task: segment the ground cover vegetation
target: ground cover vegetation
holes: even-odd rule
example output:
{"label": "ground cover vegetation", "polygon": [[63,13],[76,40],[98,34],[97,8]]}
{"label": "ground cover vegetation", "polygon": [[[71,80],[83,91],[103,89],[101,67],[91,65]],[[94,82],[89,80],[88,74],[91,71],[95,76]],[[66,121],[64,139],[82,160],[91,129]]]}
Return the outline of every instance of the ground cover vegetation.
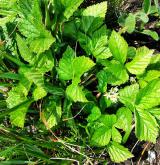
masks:
{"label": "ground cover vegetation", "polygon": [[[131,1],[113,0],[115,1],[94,1],[74,0],[0,0],[0,156],[1,164],[87,164],[111,164],[134,160],[140,163],[144,153],[148,146],[156,143],[159,135],[160,113],[160,50],[157,45],[159,45],[160,9],[158,0],[133,1],[138,6],[133,8]],[[136,155],[131,146],[134,138],[147,146]]]}

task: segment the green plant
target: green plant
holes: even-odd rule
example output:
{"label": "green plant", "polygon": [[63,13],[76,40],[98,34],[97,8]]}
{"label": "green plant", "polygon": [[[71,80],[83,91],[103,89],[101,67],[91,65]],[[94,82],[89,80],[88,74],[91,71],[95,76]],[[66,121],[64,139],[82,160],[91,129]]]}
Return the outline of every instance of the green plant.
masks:
{"label": "green plant", "polygon": [[[159,36],[157,32],[153,30],[151,30],[155,27],[158,28],[159,26],[158,20],[159,16],[159,13],[160,9],[159,4],[157,0],[154,1],[154,4],[152,4],[152,0],[144,0],[142,8],[143,9],[134,13],[132,12],[128,14],[124,13],[119,17],[119,25],[123,27],[122,31],[125,32],[131,33],[135,32],[150,36],[152,38],[156,41],[160,40],[159,39]],[[157,17],[157,21],[153,23],[152,24],[147,26],[148,23],[149,25],[149,18],[150,16],[154,16]],[[152,29],[150,29],[150,25],[151,27]]]}
{"label": "green plant", "polygon": [[[110,156],[112,161],[117,162],[121,162],[133,157],[132,153],[123,145],[127,140],[134,127],[136,136],[140,140],[149,141],[155,143],[158,135],[159,129],[160,112],[159,108],[160,102],[160,70],[159,72],[160,55],[154,54],[154,50],[150,50],[144,46],[136,49],[129,46],[123,37],[116,31],[112,31],[105,26],[104,20],[107,9],[107,2],[103,2],[83,9],[77,9],[84,0],[45,0],[41,1],[35,0],[4,0],[0,2],[1,17],[0,22],[2,34],[1,39],[2,41],[0,55],[0,60],[2,64],[0,73],[2,90],[2,100],[6,100],[6,104],[0,114],[0,119],[9,116],[13,129],[10,124],[5,125],[2,120],[0,130],[3,132],[4,136],[8,135],[13,140],[9,141],[10,150],[5,148],[0,151],[0,155],[3,160],[11,160],[15,157],[14,153],[9,152],[15,149],[12,144],[17,143],[16,152],[19,161],[26,160],[31,154],[31,162],[41,161],[49,164],[55,161],[50,159],[54,155],[57,159],[63,157],[67,161],[77,161],[82,162],[86,159],[92,161],[87,151],[87,144],[100,153],[102,149],[106,149]],[[31,138],[22,135],[27,133],[27,126],[35,127],[38,131],[32,131]],[[19,150],[24,147],[24,156]],[[32,123],[30,118],[34,119],[34,124]],[[79,149],[80,144],[84,147]],[[66,157],[74,158],[69,160]],[[2,137],[2,141],[6,140]]]}

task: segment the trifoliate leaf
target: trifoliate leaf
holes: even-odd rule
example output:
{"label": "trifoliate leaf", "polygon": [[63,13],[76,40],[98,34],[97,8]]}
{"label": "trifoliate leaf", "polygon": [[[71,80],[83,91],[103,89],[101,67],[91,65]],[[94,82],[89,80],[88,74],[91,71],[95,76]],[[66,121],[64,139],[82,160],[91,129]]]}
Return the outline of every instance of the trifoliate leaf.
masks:
{"label": "trifoliate leaf", "polygon": [[125,63],[127,55],[128,48],[128,44],[127,43],[121,35],[120,37],[120,33],[119,35],[117,32],[113,31],[110,37],[109,42],[109,47],[112,54],[114,58],[120,62],[121,63]]}
{"label": "trifoliate leaf", "polygon": [[91,145],[95,146],[100,147],[106,146],[110,141],[111,137],[111,129],[109,129],[105,127],[101,127],[96,130],[95,131],[91,139]]}
{"label": "trifoliate leaf", "polygon": [[108,146],[107,147],[108,151],[112,161],[117,163],[124,162],[124,161],[133,157],[132,153],[128,151],[129,150],[118,143],[114,142],[110,142]]}
{"label": "trifoliate leaf", "polygon": [[139,85],[137,84],[132,84],[134,85],[127,86],[119,91],[119,96],[120,102],[121,102],[126,106],[132,110],[134,110],[135,100],[136,102],[136,97],[139,91]]}
{"label": "trifoliate leaf", "polygon": [[137,49],[136,55],[131,62],[127,63],[126,66],[126,67],[130,73],[138,75],[138,74],[142,74],[143,73],[150,62],[150,60],[154,51],[153,50],[149,50],[147,47],[143,46],[143,47]]}
{"label": "trifoliate leaf", "polygon": [[148,112],[144,110],[139,110],[137,111],[136,109],[135,114],[135,129],[136,135],[139,140],[143,140],[148,141],[155,143],[156,141],[156,139],[158,135],[158,125],[154,117]]}
{"label": "trifoliate leaf", "polygon": [[137,96],[136,101],[136,107],[139,109],[149,109],[156,106],[160,105],[160,79],[156,79],[156,80],[151,81],[142,89],[140,91]]}
{"label": "trifoliate leaf", "polygon": [[117,118],[117,121],[115,125],[115,127],[116,127],[123,130],[127,132],[127,131],[131,130],[131,125],[132,127],[131,123],[132,125],[132,113],[128,108],[122,107],[124,108],[120,108],[117,112],[116,114]]}
{"label": "trifoliate leaf", "polygon": [[85,33],[89,32],[93,31],[92,32],[99,28],[104,22],[105,15],[107,10],[107,3],[105,0],[104,2],[96,4],[97,5],[93,5],[88,7],[82,12],[81,27],[81,28]]}

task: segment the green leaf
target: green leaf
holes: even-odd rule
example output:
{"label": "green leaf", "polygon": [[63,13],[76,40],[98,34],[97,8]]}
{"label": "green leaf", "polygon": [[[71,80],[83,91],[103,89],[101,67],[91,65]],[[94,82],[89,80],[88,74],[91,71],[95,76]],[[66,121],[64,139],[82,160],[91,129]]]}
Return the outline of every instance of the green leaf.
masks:
{"label": "green leaf", "polygon": [[25,84],[19,83],[17,86],[12,88],[8,93],[8,97],[6,101],[7,103],[8,108],[12,108],[25,101],[26,101],[26,97],[28,94],[29,86],[27,90],[27,88],[28,87],[23,85]]}
{"label": "green leaf", "polygon": [[135,106],[139,109],[147,109],[160,105],[160,79],[156,79],[152,81],[151,81],[142,89],[140,91],[137,96],[136,101],[136,105],[138,106]]}
{"label": "green leaf", "polygon": [[112,140],[116,142],[121,143],[122,139],[122,137],[119,131],[114,127],[112,129]]}
{"label": "green leaf", "polygon": [[124,161],[133,157],[132,153],[128,151],[129,150],[118,143],[114,142],[110,142],[108,146],[107,147],[108,151],[112,161],[116,163],[124,162]]}
{"label": "green leaf", "polygon": [[62,110],[60,100],[57,100],[57,101],[53,99],[48,99],[48,100],[45,105],[42,112],[42,118],[44,117],[47,125],[47,129],[49,129],[57,125],[60,120],[62,114]]}
{"label": "green leaf", "polygon": [[34,60],[34,67],[41,72],[44,73],[51,71],[54,66],[54,59],[52,55],[52,53],[49,49],[48,51],[46,51],[43,53],[36,56]]}
{"label": "green leaf", "polygon": [[63,18],[63,17],[68,20],[78,8],[84,0],[76,0],[72,1],[68,0],[54,0],[54,4],[56,9],[56,13],[61,17],[62,20]]}
{"label": "green leaf", "polygon": [[160,78],[160,71],[156,70],[149,70],[143,79],[148,82],[158,78]]}
{"label": "green leaf", "polygon": [[[28,42],[30,46],[30,49],[34,52],[38,54],[40,54],[49,49],[54,42],[55,42],[55,38],[52,37],[51,33],[47,31],[44,29],[42,29],[42,27],[35,29],[37,28],[33,29],[32,30],[32,26],[30,29],[30,35],[32,32],[31,30],[36,31],[35,33],[39,33],[38,35],[36,34],[36,36],[32,38],[32,35],[31,38],[28,34]],[[28,23],[27,25],[25,24],[22,25],[21,23],[20,31],[21,31],[23,35],[24,30],[27,30],[23,28],[27,27],[25,26],[30,26]]]}
{"label": "green leaf", "polygon": [[60,0],[62,1],[65,8],[64,15],[65,18],[69,19],[78,8],[80,5],[84,0],[76,0],[72,1],[68,0]]}
{"label": "green leaf", "polygon": [[0,3],[0,26],[5,26],[5,24],[6,24],[13,21],[16,17],[17,13],[16,10],[15,6],[16,8],[16,0],[1,0]]}
{"label": "green leaf", "polygon": [[100,127],[99,129],[95,130],[95,131],[91,139],[91,144],[94,146],[101,147],[105,146],[110,142],[111,136],[111,129],[109,129],[105,127]]}
{"label": "green leaf", "polygon": [[43,87],[44,85],[44,73],[43,73],[40,71],[34,68],[22,67],[19,69],[19,73],[20,73],[26,77],[31,83],[33,83],[38,86]]}
{"label": "green leaf", "polygon": [[89,32],[93,31],[92,32],[100,27],[104,22],[103,23],[107,9],[107,3],[105,0],[104,2],[96,4],[97,5],[93,5],[86,8],[82,13],[81,23],[81,27],[82,29],[85,33]]}
{"label": "green leaf", "polygon": [[63,88],[59,87],[49,83],[45,83],[45,86],[44,87],[48,94],[49,93],[53,95],[60,96],[64,96],[65,93]]}
{"label": "green leaf", "polygon": [[0,73],[0,78],[11,79],[16,80],[20,80],[20,75],[15,73],[9,72],[5,72],[7,73]]}
{"label": "green leaf", "polygon": [[132,61],[126,64],[126,67],[130,73],[138,75],[138,74],[142,74],[143,73],[150,62],[151,57],[154,51],[153,50],[149,50],[147,47],[143,46],[143,47],[137,49],[136,55]]}
{"label": "green leaf", "polygon": [[38,87],[40,86],[36,87],[34,91],[33,92],[33,96],[35,101],[39,101],[37,100],[41,99],[47,95],[47,94],[46,90],[42,87]]}
{"label": "green leaf", "polygon": [[136,53],[136,48],[131,46],[127,48],[129,49],[128,50],[127,57],[133,59],[135,57]]}
{"label": "green leaf", "polygon": [[106,72],[103,70],[102,70],[97,74],[98,82],[98,91],[102,93],[106,92],[107,88],[107,82],[108,78]]}
{"label": "green leaf", "polygon": [[91,52],[94,57],[98,59],[105,59],[111,57],[112,55],[108,47],[108,41],[107,30],[106,26],[102,26],[102,27],[94,32],[91,39],[92,45],[92,47]]}
{"label": "green leaf", "polygon": [[144,30],[140,33],[145,34],[151,37],[156,41],[160,40],[159,39],[159,36],[157,32],[150,30]]}
{"label": "green leaf", "polygon": [[119,109],[118,110],[116,114],[117,118],[117,123],[116,121],[115,127],[116,127],[123,130],[127,132],[127,131],[131,130],[132,122],[132,112],[127,108],[123,107]]}
{"label": "green leaf", "polygon": [[26,61],[30,63],[31,64],[33,64],[33,60],[34,56],[33,55],[30,51],[30,50],[27,45],[25,40],[24,40],[18,33],[16,39],[18,47],[18,48],[22,58]]}
{"label": "green leaf", "polygon": [[72,48],[68,46],[66,50],[63,55],[62,59],[60,60],[59,65],[58,72],[60,79],[65,80],[70,80],[72,79],[74,75],[73,68],[73,64],[75,53]]}
{"label": "green leaf", "polygon": [[159,0],[154,0],[155,7],[157,8],[157,11],[160,15],[160,11]]}
{"label": "green leaf", "polygon": [[67,87],[66,92],[67,96],[72,100],[75,102],[87,102],[87,100],[85,96],[85,94],[83,90],[83,87],[79,86],[78,84],[73,82],[72,84]]}
{"label": "green leaf", "polygon": [[140,12],[137,12],[136,16],[142,21],[144,21],[142,22],[146,24],[149,20],[149,18],[147,14],[142,11],[138,11]]}
{"label": "green leaf", "polygon": [[143,5],[143,9],[146,14],[148,14],[150,12],[151,4],[151,0],[144,0]]}
{"label": "green leaf", "polygon": [[150,141],[151,142],[156,143],[156,139],[158,135],[158,125],[154,117],[148,112],[143,110],[144,111],[140,110],[139,111],[135,111],[135,130],[137,138],[140,140]]}
{"label": "green leaf", "polygon": [[95,67],[95,63],[89,58],[84,56],[79,56],[81,57],[76,57],[73,62],[74,77],[79,78],[86,72],[90,70],[94,65]]}
{"label": "green leaf", "polygon": [[[27,100],[28,90],[29,92],[29,87],[23,85],[26,85],[24,84],[20,83],[15,87],[14,87],[9,91],[7,100],[6,100],[8,108],[10,108],[10,109],[20,104],[21,103],[25,102]],[[28,108],[30,104],[30,103],[30,102],[26,104],[28,105],[18,107],[17,110],[14,111],[10,113],[10,119],[12,124],[19,127],[23,128],[24,126],[25,118]]]}
{"label": "green leaf", "polygon": [[150,63],[153,64],[160,63],[160,54],[155,54],[157,55],[153,55],[151,58],[151,59]]}
{"label": "green leaf", "polygon": [[134,85],[127,86],[119,91],[119,98],[120,102],[121,102],[126,106],[132,110],[134,109],[135,101],[136,101],[136,97],[139,91],[139,85],[137,84],[132,84]]}
{"label": "green leaf", "polygon": [[101,113],[100,109],[96,106],[94,106],[91,110],[91,114],[88,116],[87,121],[89,122],[93,122],[98,119],[101,115]]}
{"label": "green leaf", "polygon": [[107,32],[106,26],[102,26],[102,27],[94,32],[90,37],[85,34],[86,33],[79,32],[78,35],[78,39],[82,48],[85,50],[88,55],[93,55],[95,58],[100,59],[104,59],[108,58],[112,55],[107,45],[108,45],[108,41]]}
{"label": "green leaf", "polygon": [[24,127],[25,119],[27,111],[30,105],[30,104],[27,105],[19,108],[15,111],[10,113],[10,116],[11,124],[22,128]]}
{"label": "green leaf", "polygon": [[75,54],[73,50],[69,47],[68,47],[62,58],[59,63],[58,74],[59,72],[60,79],[67,80],[73,79],[76,78],[80,78],[83,74],[89,70],[95,65],[93,61],[89,58],[84,56],[76,57],[74,57]]}
{"label": "green leaf", "polygon": [[147,82],[145,80],[141,79],[138,81],[140,88],[144,88],[147,84]]}
{"label": "green leaf", "polygon": [[113,60],[112,61],[108,62],[110,61],[105,61],[106,64],[104,70],[106,72],[107,82],[108,84],[117,85],[124,84],[129,78],[129,77],[125,68],[120,62]]}
{"label": "green leaf", "polygon": [[38,4],[40,4],[38,0],[19,0],[18,2],[17,0],[18,6],[19,15],[22,17],[24,17],[33,21],[34,19],[34,21],[36,20],[38,22],[42,22],[42,17],[40,9],[40,5]]}
{"label": "green leaf", "polygon": [[160,121],[160,108],[151,108],[153,109],[148,109],[147,112],[148,112],[154,116],[154,117]]}
{"label": "green leaf", "polygon": [[29,5],[28,1],[24,0],[25,1],[19,1],[19,16],[20,14],[19,22],[18,26],[20,31],[27,39],[27,41],[31,50],[36,53],[39,54],[44,52],[44,51],[49,49],[53,42],[55,42],[55,38],[53,38],[50,32],[46,30],[44,25],[42,23],[41,13],[39,7],[39,3],[37,0],[33,1],[32,2],[31,0]]}
{"label": "green leaf", "polygon": [[114,31],[113,30],[109,40],[109,47],[112,54],[114,58],[120,62],[121,63],[125,63],[127,55],[128,48],[128,44],[127,43],[121,35]]}
{"label": "green leaf", "polygon": [[127,32],[130,33],[131,33],[135,30],[136,22],[136,16],[134,14],[130,13],[126,19],[125,22],[125,27],[127,28]]}
{"label": "green leaf", "polygon": [[116,115],[101,115],[101,116],[98,120],[98,122],[102,124],[104,126],[109,129],[112,129],[113,125],[117,122],[117,118]]}

